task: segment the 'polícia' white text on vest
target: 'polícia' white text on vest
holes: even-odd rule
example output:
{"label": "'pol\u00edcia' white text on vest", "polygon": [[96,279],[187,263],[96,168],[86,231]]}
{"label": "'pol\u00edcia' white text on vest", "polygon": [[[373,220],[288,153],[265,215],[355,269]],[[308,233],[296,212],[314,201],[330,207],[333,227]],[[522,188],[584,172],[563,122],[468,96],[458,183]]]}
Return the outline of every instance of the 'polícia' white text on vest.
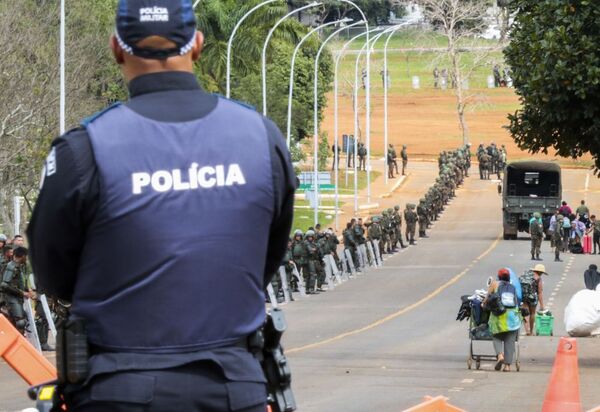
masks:
{"label": "'pol\u00edcia' white text on vest", "polygon": [[[132,174],[132,191],[134,195],[138,195],[142,194],[145,188],[150,187],[156,192],[163,193],[173,191],[185,191],[201,189],[210,189],[216,187],[227,187],[237,185],[245,185],[246,181],[245,177],[239,165],[235,164],[227,166],[222,165],[199,167],[198,163],[193,163],[187,172],[179,169],[175,169],[170,171],[165,170],[157,171],[153,173],[141,172]],[[187,175],[185,180],[183,175]]]}

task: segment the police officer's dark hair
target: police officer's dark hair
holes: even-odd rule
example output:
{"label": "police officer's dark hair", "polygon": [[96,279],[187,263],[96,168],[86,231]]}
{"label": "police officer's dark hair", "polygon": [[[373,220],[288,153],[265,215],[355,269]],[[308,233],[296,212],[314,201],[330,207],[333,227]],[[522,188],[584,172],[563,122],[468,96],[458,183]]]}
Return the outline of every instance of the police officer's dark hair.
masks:
{"label": "police officer's dark hair", "polygon": [[13,253],[14,257],[18,257],[19,258],[25,256],[27,256],[28,251],[27,248],[23,247],[18,247],[16,248],[15,248]]}
{"label": "police officer's dark hair", "polygon": [[8,251],[12,251],[13,250],[12,246],[9,246],[7,245],[2,248],[2,254],[6,254]]}
{"label": "police officer's dark hair", "polygon": [[348,222],[346,228],[349,229],[351,228],[352,224],[351,222]]}
{"label": "police officer's dark hair", "polygon": [[22,239],[23,237],[22,235],[18,234],[16,234],[13,238],[13,243],[14,241],[14,240],[18,238]]}

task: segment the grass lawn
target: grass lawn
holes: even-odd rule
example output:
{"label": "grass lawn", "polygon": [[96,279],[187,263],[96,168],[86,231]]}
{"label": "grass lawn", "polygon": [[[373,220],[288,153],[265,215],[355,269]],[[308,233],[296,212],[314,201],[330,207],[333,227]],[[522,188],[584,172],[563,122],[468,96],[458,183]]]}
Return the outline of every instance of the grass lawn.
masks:
{"label": "grass lawn", "polygon": [[[310,227],[314,227],[314,210],[309,208],[299,208],[295,207],[294,212],[294,220],[292,228],[292,234],[297,228],[305,232]],[[324,228],[326,228],[333,225],[335,217],[332,210],[320,211],[318,220]],[[309,206],[308,202],[304,200],[296,200],[295,206]],[[334,201],[325,200],[321,202],[323,206],[334,206]],[[340,207],[343,205],[340,202]]]}

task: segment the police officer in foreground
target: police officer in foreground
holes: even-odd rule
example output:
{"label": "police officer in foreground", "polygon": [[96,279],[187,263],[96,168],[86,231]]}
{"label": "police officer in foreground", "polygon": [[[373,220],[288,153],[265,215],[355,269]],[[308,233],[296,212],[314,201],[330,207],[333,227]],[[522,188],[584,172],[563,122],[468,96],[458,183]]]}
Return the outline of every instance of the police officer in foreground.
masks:
{"label": "police officer in foreground", "polygon": [[49,295],[72,302],[70,323],[84,324],[90,354],[87,376],[70,377],[64,393],[70,411],[120,411],[139,410],[224,411],[265,412],[267,400],[266,377],[247,339],[265,323],[264,291],[284,256],[292,221],[295,175],[285,143],[276,125],[246,107],[202,91],[193,73],[194,62],[200,58],[204,37],[197,29],[191,0],[120,0],[118,9],[116,33],[110,41],[113,54],[128,83],[131,100],[95,115],[53,143],[41,191],[28,231],[32,261],[38,283]]}

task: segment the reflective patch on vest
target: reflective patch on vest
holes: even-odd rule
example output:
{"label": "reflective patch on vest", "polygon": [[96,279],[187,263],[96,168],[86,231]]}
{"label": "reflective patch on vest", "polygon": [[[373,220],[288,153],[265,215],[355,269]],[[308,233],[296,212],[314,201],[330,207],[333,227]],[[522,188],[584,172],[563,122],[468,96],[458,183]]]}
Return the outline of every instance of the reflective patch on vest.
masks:
{"label": "reflective patch on vest", "polygon": [[45,166],[46,172],[46,176],[49,177],[55,174],[57,170],[56,154],[56,150],[57,149],[53,148],[52,149],[46,160]]}
{"label": "reflective patch on vest", "polygon": [[188,170],[175,169],[173,170],[161,170],[151,173],[145,172],[133,173],[131,177],[132,183],[132,191],[133,195],[140,195],[149,190],[159,193],[208,189],[212,189],[216,187],[221,187],[242,186],[246,185],[246,178],[241,168],[238,164],[210,166],[199,167],[198,163],[193,163]]}

